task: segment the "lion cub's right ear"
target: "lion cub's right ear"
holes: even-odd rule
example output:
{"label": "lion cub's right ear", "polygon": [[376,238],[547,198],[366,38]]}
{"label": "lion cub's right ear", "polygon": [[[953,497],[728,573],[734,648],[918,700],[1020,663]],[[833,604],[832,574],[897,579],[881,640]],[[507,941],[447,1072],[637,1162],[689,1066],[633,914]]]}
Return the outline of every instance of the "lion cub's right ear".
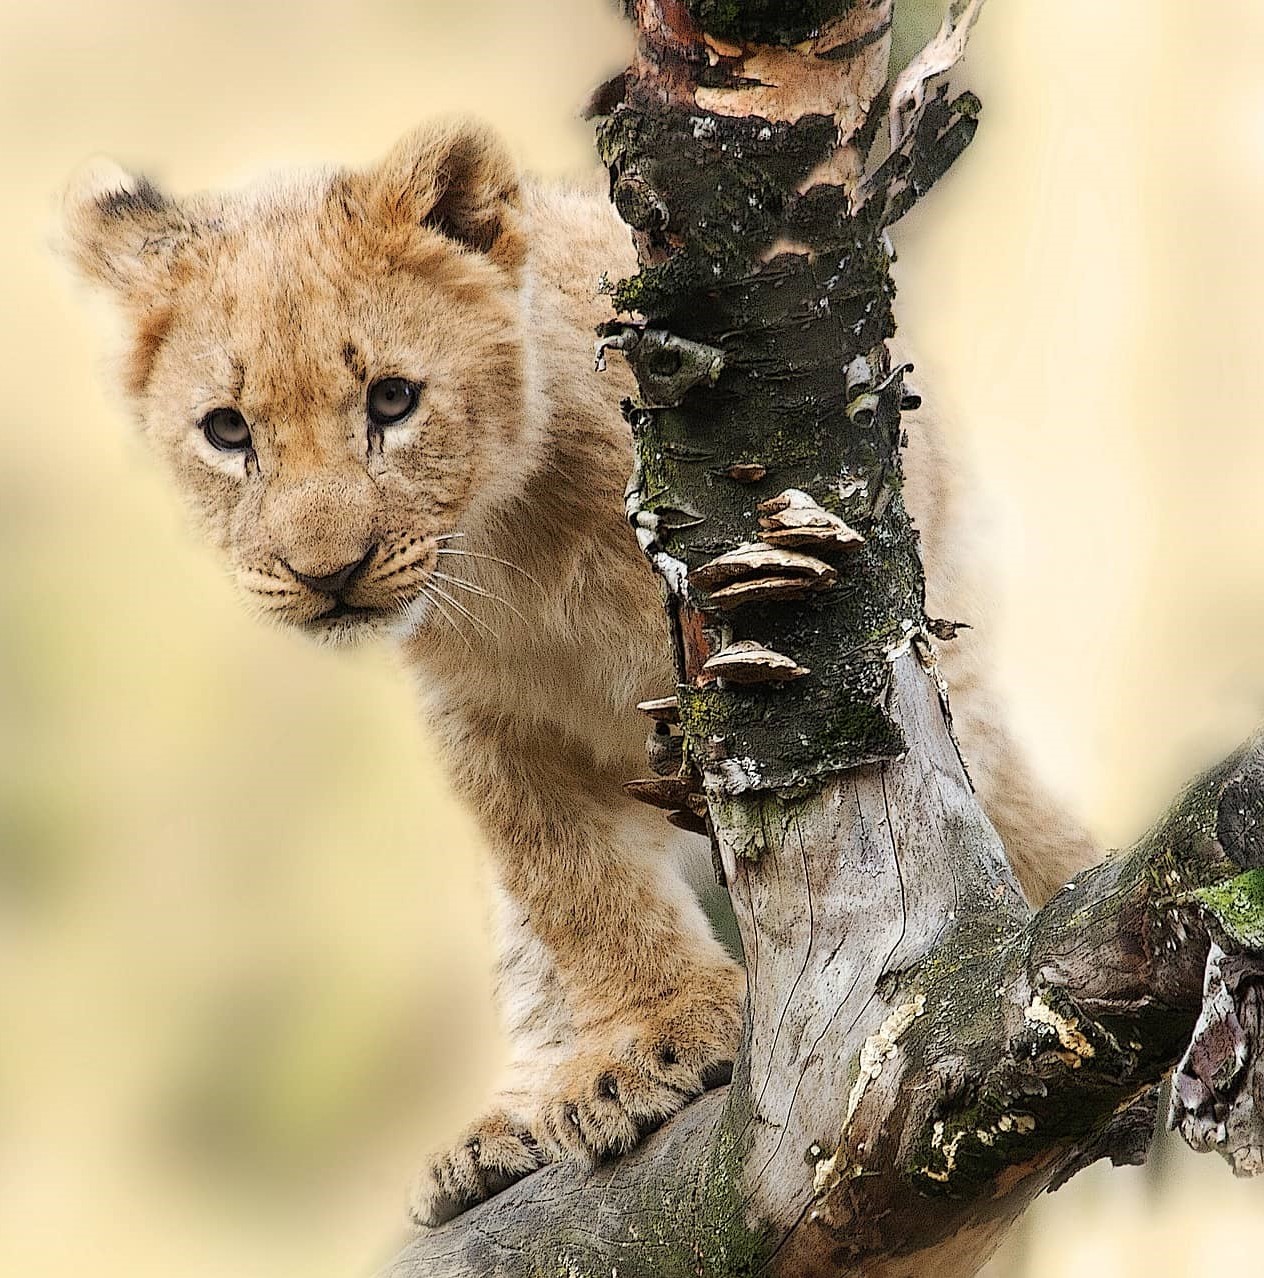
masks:
{"label": "lion cub's right ear", "polygon": [[367,174],[367,212],[384,229],[402,231],[425,226],[466,250],[473,251],[512,271],[519,265],[526,251],[520,223],[521,191],[517,166],[496,133],[484,124],[459,118],[446,118],[425,125],[402,139],[376,169]]}
{"label": "lion cub's right ear", "polygon": [[61,247],[83,277],[110,288],[125,300],[144,303],[167,292],[173,263],[179,249],[193,236],[190,222],[180,209],[147,179],[130,174],[108,159],[90,160],[74,175],[63,198]]}

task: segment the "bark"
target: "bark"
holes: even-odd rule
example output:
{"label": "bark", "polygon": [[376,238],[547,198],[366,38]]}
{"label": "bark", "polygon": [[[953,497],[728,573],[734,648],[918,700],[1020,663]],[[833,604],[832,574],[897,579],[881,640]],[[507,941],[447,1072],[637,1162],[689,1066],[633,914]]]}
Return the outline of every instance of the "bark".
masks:
{"label": "bark", "polygon": [[[1141,1159],[1154,1124],[1156,1085],[1182,1057],[1171,1118],[1198,1147],[1218,1148],[1245,1174],[1264,1163],[1264,841],[1264,749],[1257,742],[1193,785],[1138,847],[1086,874],[1033,917],[961,767],[924,613],[918,548],[900,496],[902,374],[885,349],[894,327],[886,229],[935,183],[973,136],[979,103],[936,82],[958,57],[982,0],[954,0],[937,40],[886,89],[890,0],[817,0],[792,6],[756,0],[634,0],[641,42],[634,68],[605,92],[599,144],[616,204],[636,233],[643,269],[613,288],[621,320],[603,336],[633,363],[640,395],[626,410],[638,446],[628,516],[664,584],[677,658],[685,772],[705,791],[713,839],[734,905],[751,976],[747,1039],[732,1086],[699,1101],[630,1156],[594,1172],[551,1166],[442,1229],[417,1238],[390,1275],[857,1275],[973,1274],[1036,1195],[1099,1158]],[[872,155],[882,121],[890,123],[885,155]]]}

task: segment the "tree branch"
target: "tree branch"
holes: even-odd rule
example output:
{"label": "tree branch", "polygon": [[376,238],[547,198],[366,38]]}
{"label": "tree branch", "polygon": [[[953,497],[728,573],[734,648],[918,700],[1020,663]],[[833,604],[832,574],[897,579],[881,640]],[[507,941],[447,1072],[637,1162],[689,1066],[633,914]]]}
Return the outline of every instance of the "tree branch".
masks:
{"label": "tree branch", "polygon": [[592,1172],[551,1166],[412,1245],[388,1272],[394,1278],[456,1278],[474,1274],[900,1276],[973,1274],[1034,1197],[1100,1157],[1136,1161],[1153,1126],[1155,1085],[1187,1049],[1173,1117],[1196,1143],[1222,1147],[1241,1171],[1261,1164],[1261,1035],[1264,1030],[1264,750],[1258,741],[1185,792],[1166,819],[1128,854],[1089,872],[1032,917],[959,761],[927,626],[915,536],[900,498],[901,376],[884,345],[894,330],[886,228],[930,188],[973,137],[979,104],[932,82],[959,57],[980,0],[955,0],[939,36],[894,89],[892,147],[876,166],[869,158],[883,113],[891,0],[774,5],[761,0],[632,0],[641,40],[634,68],[605,92],[600,145],[617,207],[634,229],[643,269],[613,291],[622,319],[604,333],[635,368],[640,395],[626,410],[638,449],[627,514],[664,583],[678,666],[678,712],[685,736],[681,795],[702,789],[751,974],[747,1038],[731,1088],[700,1100],[630,1156]]}

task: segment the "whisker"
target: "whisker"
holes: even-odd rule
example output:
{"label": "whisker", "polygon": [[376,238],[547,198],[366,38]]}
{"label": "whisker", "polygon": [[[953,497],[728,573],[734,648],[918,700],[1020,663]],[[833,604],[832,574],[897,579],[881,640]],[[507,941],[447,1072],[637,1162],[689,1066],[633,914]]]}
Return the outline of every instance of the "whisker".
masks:
{"label": "whisker", "polygon": [[530,624],[527,619],[517,608],[502,597],[475,584],[442,572],[435,570],[433,576],[448,582],[453,585],[469,591],[474,594],[505,606],[526,624]]}
{"label": "whisker", "polygon": [[440,555],[456,555],[487,560],[500,564],[522,575],[539,589],[544,590],[542,583],[520,566],[502,558],[489,554],[462,549],[452,548],[441,548],[436,553]]}
{"label": "whisker", "polygon": [[428,588],[451,604],[460,614],[464,616],[475,625],[485,631],[496,641],[501,642],[498,633],[464,606],[460,602],[437,585],[430,584]]}
{"label": "whisker", "polygon": [[469,651],[473,652],[472,645],[467,637],[448,612],[440,600],[423,587],[422,592],[423,596],[433,603],[446,621]]}
{"label": "whisker", "polygon": [[412,615],[412,606],[415,600],[402,596],[396,596],[394,602],[396,613],[402,622],[408,623],[410,636],[416,629],[416,623]]}
{"label": "whisker", "polygon": [[467,534],[463,532],[454,532],[448,534],[440,535],[431,539],[437,542],[442,542],[458,538],[464,538]]}

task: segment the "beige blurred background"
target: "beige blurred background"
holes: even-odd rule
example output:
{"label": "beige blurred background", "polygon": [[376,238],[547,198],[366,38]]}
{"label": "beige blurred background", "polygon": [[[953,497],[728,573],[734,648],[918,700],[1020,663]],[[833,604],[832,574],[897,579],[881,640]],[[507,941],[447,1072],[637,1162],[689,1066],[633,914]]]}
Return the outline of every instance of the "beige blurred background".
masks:
{"label": "beige blurred background", "polygon": [[[370,1272],[399,1242],[402,1192],[422,1150],[472,1112],[497,1063],[476,836],[448,795],[389,654],[326,652],[250,623],[215,566],[195,544],[105,384],[102,332],[46,251],[55,192],[78,161],[104,150],[180,189],[222,184],[294,162],[367,161],[428,111],[470,108],[500,125],[533,169],[561,174],[589,164],[589,133],[573,116],[588,87],[624,61],[626,33],[607,0],[273,0],[44,0],[0,6],[0,99],[3,409],[0,436],[0,1274],[16,1277],[340,1278]],[[1264,11],[1252,0],[994,0],[980,25],[966,75],[987,104],[975,149],[901,232],[903,308],[923,354],[922,387],[948,409],[990,495],[996,555],[1006,583],[1001,654],[1018,721],[1052,776],[1108,842],[1129,841],[1187,776],[1264,721],[1260,391],[1264,202]],[[1235,1183],[1219,1164],[1167,1146],[1155,1169],[1089,1173],[1037,1209],[993,1270],[1001,1278],[1261,1273],[1264,1185]]]}

